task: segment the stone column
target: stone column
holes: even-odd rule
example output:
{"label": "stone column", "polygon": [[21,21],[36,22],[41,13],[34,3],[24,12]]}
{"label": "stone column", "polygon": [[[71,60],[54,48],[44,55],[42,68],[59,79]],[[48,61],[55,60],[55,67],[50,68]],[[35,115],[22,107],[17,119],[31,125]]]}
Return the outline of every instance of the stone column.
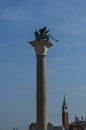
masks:
{"label": "stone column", "polygon": [[46,56],[48,49],[49,48],[53,45],[48,41],[46,40],[42,40],[40,41],[35,41],[29,42],[34,48],[36,53],[37,67],[37,76],[36,91],[36,114],[37,114],[36,116],[37,130],[47,130],[47,126],[46,115]]}

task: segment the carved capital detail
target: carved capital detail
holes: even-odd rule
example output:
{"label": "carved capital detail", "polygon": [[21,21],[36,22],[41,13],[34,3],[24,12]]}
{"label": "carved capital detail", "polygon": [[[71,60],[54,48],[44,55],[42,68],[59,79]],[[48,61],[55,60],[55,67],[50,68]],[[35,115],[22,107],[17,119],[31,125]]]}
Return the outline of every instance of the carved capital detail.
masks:
{"label": "carved capital detail", "polygon": [[46,55],[47,53],[48,48],[44,46],[37,46],[39,47],[34,47],[36,52],[36,55]]}
{"label": "carved capital detail", "polygon": [[47,54],[48,48],[50,48],[53,44],[45,40],[41,40],[43,41],[34,41],[28,42],[34,47],[36,54],[37,55],[46,55]]}

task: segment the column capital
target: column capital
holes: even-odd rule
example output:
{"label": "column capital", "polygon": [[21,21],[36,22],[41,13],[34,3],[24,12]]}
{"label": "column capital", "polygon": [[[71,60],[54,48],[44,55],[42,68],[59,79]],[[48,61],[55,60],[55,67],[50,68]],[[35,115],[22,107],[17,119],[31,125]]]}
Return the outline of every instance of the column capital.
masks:
{"label": "column capital", "polygon": [[37,56],[38,55],[46,55],[48,50],[48,47],[49,49],[52,45],[53,47],[53,44],[46,40],[42,40],[38,41],[31,41],[29,42],[34,48]]}

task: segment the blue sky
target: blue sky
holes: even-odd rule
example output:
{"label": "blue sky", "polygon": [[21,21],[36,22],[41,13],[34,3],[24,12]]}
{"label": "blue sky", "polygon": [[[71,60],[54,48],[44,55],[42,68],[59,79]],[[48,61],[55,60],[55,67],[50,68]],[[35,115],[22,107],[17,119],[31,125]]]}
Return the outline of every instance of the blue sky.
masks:
{"label": "blue sky", "polygon": [[68,104],[69,112],[69,119],[71,123],[74,119],[75,115],[77,115],[80,117],[86,115],[86,100],[85,102],[86,94],[86,1],[76,0],[65,0],[67,1],[59,0],[42,0],[44,1],[38,0],[19,0],[11,1],[13,0],[6,1],[8,0],[0,0],[0,105],[0,127],[4,130],[9,129],[11,130],[13,126],[18,126],[22,130],[26,130],[29,124],[36,121],[36,62],[35,51],[28,43],[28,41],[34,40],[34,35],[33,33],[35,30],[45,26],[50,30],[50,34],[60,41],[57,43],[50,39],[54,46],[49,49],[47,56],[47,64],[46,62],[47,68],[47,121],[51,122],[55,125],[61,124],[61,110],[64,94],[66,95],[66,99]]}

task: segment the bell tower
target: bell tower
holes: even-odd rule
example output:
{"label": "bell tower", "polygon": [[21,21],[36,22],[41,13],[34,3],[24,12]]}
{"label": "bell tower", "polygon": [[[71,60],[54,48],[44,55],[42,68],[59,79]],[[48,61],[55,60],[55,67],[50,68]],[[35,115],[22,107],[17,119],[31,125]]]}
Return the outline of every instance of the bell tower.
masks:
{"label": "bell tower", "polygon": [[68,128],[69,127],[69,123],[68,125],[69,122],[68,119],[68,107],[66,101],[65,94],[64,96],[62,108],[62,125],[64,128]]}

